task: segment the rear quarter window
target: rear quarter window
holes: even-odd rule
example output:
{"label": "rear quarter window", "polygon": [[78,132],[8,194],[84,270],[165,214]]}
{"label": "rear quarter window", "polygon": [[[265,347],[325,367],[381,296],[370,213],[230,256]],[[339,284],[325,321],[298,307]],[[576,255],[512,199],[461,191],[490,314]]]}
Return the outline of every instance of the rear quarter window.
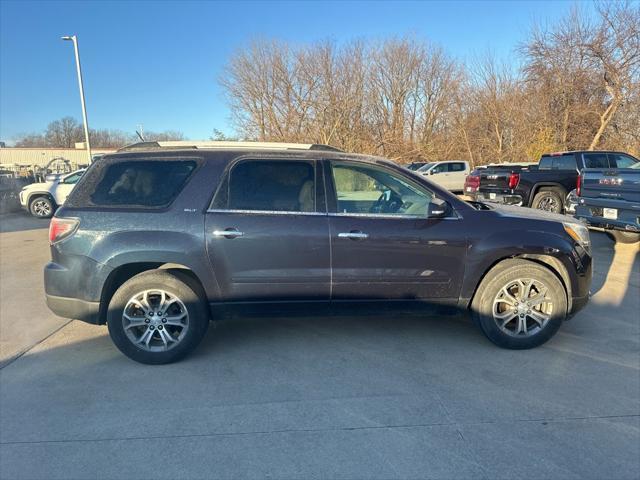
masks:
{"label": "rear quarter window", "polygon": [[168,206],[178,195],[197,166],[197,162],[193,159],[146,159],[144,160],[127,160],[108,162],[96,165],[88,171],[66,202],[67,206],[76,208],[80,207],[159,208]]}
{"label": "rear quarter window", "polygon": [[561,155],[557,155],[545,156],[541,157],[540,161],[538,166],[539,170],[551,169],[554,170],[576,170],[576,162],[574,154],[565,154]]}
{"label": "rear quarter window", "polygon": [[540,170],[547,169],[551,169],[552,167],[552,157],[550,156],[542,156],[539,162],[538,167]]}

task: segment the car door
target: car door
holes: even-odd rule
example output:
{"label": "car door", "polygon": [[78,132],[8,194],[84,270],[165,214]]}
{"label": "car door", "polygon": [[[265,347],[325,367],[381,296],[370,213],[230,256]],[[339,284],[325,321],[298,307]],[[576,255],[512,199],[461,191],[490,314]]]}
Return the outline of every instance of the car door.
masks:
{"label": "car door", "polygon": [[448,164],[448,166],[450,171],[448,179],[448,184],[447,189],[454,191],[463,191],[464,187],[465,178],[468,173],[465,162],[452,162]]}
{"label": "car door", "polygon": [[340,161],[327,161],[325,165],[325,179],[328,191],[329,218],[332,256],[332,299],[458,299],[464,265],[467,243],[458,214],[452,210],[445,218],[428,218],[429,205],[439,201],[433,193],[404,174],[389,167],[371,163]]}
{"label": "car door", "polygon": [[328,220],[324,198],[323,178],[317,174],[318,164],[309,160],[256,159],[244,158],[229,167],[206,215],[205,232],[209,259],[219,284],[223,301],[296,300],[328,300],[330,289],[330,249]]}
{"label": "car door", "polygon": [[450,180],[449,177],[449,167],[447,163],[440,163],[433,167],[430,172],[429,180],[433,181],[444,188],[449,189]]}
{"label": "car door", "polygon": [[62,205],[73,189],[81,177],[84,171],[79,171],[66,176],[61,179],[56,183],[55,182],[51,192],[57,205]]}

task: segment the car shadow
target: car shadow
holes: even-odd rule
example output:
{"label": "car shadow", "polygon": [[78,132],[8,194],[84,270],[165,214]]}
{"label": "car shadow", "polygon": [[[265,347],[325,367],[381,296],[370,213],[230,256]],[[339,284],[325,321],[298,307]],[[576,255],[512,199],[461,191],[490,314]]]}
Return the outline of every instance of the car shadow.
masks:
{"label": "car shadow", "polygon": [[640,246],[637,244],[616,244],[609,236],[602,232],[592,230],[591,234],[593,258],[593,278],[591,286],[591,293],[594,295],[601,291],[611,277],[623,275],[630,281],[634,275],[637,275],[640,270]]}

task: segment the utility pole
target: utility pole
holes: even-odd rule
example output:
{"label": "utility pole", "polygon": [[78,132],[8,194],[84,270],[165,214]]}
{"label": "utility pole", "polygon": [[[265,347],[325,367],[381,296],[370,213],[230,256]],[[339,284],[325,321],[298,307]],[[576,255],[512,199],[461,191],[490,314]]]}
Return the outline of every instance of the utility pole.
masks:
{"label": "utility pole", "polygon": [[89,130],[86,109],[82,76],[79,52],[78,46],[77,36],[63,36],[62,39],[66,41],[72,41],[74,46],[75,57],[80,96],[82,109],[83,123],[85,137],[85,141],[88,159],[88,163],[92,164],[92,156],[89,135]]}

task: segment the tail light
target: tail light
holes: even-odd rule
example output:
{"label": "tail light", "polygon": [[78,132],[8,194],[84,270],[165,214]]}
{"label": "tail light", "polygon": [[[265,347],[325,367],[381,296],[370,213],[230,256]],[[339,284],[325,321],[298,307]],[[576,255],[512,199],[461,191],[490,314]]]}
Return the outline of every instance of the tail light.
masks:
{"label": "tail light", "polygon": [[465,183],[464,188],[466,192],[473,192],[477,190],[479,188],[480,184],[480,177],[478,176],[472,175],[468,175],[465,180]]}
{"label": "tail light", "polygon": [[576,182],[576,194],[577,196],[581,196],[582,182],[582,176],[580,173],[577,177]]}
{"label": "tail light", "polygon": [[53,244],[67,238],[75,233],[79,225],[79,220],[71,218],[62,218],[52,217],[49,228],[49,240],[50,244]]}
{"label": "tail light", "polygon": [[508,180],[508,188],[513,190],[513,189],[517,188],[518,185],[520,180],[520,174],[518,173],[511,173]]}

